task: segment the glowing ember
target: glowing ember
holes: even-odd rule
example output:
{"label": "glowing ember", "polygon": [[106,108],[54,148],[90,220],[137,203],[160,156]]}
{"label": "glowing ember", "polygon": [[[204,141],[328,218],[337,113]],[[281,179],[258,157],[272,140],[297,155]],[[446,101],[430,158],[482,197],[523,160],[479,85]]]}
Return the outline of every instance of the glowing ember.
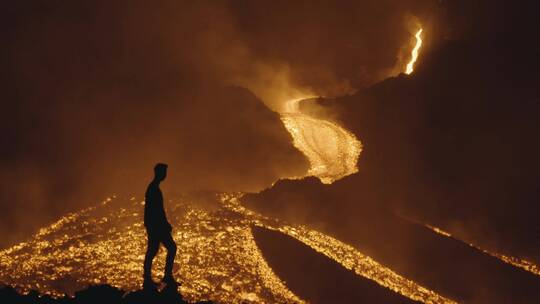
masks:
{"label": "glowing ember", "polygon": [[[538,266],[531,262],[520,258],[509,256],[502,254],[491,252],[487,250],[481,248],[476,245],[462,241],[471,247],[481,251],[502,261],[506,263],[525,270],[534,274],[540,276],[540,269]],[[459,240],[451,235],[451,234],[439,228],[427,224],[424,226],[435,232],[442,235]]]}
{"label": "glowing ember", "polygon": [[416,34],[415,36],[416,40],[416,44],[412,51],[411,58],[410,62],[407,64],[405,73],[409,75],[414,71],[414,65],[417,60],[420,48],[421,48],[423,42],[421,36],[423,29],[419,29]]}
{"label": "glowing ember", "polygon": [[335,123],[327,120],[314,118],[300,112],[298,105],[301,99],[295,99],[288,102],[285,107],[287,112],[281,114],[281,118],[286,128],[293,138],[293,144],[298,149],[307,157],[310,163],[310,167],[308,175],[317,177],[324,183],[329,184],[343,177],[357,172],[357,162],[362,149],[361,144],[354,135]]}

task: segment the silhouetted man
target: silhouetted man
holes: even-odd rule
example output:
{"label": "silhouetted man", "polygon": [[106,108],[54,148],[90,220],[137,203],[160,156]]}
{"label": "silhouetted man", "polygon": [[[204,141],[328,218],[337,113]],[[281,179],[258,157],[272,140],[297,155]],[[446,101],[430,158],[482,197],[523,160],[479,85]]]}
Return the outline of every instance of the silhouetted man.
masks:
{"label": "silhouetted man", "polygon": [[172,284],[176,284],[172,272],[173,265],[176,253],[177,247],[171,235],[172,227],[166,217],[163,202],[163,196],[158,184],[166,178],[167,172],[167,164],[157,163],[154,168],[154,178],[148,186],[145,196],[144,224],[146,228],[148,240],[148,245],[144,263],[144,288],[152,287],[156,284],[152,281],[151,270],[153,260],[158,251],[160,243],[166,247],[167,251],[165,273],[162,281],[168,285]]}

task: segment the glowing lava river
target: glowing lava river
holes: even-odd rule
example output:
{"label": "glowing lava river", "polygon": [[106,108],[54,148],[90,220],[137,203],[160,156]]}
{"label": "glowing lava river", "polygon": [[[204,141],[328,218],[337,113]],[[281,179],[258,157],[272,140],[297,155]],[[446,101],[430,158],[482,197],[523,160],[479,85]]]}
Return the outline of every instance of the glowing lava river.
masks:
{"label": "glowing lava river", "polygon": [[295,99],[289,101],[286,105],[286,111],[280,115],[285,126],[292,136],[295,147],[302,151],[309,160],[310,166],[309,175],[318,177],[323,183],[329,184],[343,177],[357,172],[357,162],[362,148],[361,144],[354,135],[333,122],[327,120],[314,118],[304,114],[299,109],[299,102],[303,99]]}

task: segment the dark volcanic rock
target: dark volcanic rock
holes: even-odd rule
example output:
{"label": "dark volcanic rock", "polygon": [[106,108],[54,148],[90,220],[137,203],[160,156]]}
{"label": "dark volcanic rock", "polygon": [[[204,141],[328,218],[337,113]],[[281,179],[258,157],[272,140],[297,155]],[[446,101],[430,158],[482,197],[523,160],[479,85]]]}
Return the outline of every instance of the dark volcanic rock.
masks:
{"label": "dark volcanic rock", "polygon": [[[188,302],[184,301],[181,294],[174,288],[165,287],[162,291],[146,291],[140,290],[128,293],[109,285],[98,285],[91,286],[83,290],[76,292],[74,297],[66,297],[54,299],[46,295],[41,295],[37,292],[33,291],[26,295],[19,294],[12,286],[0,286],[0,303],[19,304],[91,304],[99,303],[140,304],[152,303],[163,304],[187,304]],[[198,302],[198,304],[211,304],[211,301],[205,301],[203,302]]]}
{"label": "dark volcanic rock", "polygon": [[373,281],[359,277],[351,271],[344,268],[336,262],[321,254],[291,237],[278,232],[259,227],[252,227],[255,239],[265,258],[276,274],[286,281],[289,288],[297,295],[311,303],[417,303],[377,284]]}

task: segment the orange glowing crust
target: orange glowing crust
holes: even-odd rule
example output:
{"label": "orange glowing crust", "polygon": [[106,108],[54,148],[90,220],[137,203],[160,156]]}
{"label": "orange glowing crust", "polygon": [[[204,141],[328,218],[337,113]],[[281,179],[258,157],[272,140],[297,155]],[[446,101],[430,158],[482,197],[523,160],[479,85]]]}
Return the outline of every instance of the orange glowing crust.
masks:
{"label": "orange glowing crust", "polygon": [[421,48],[423,41],[421,35],[423,31],[423,29],[419,29],[416,34],[415,36],[416,40],[416,44],[412,51],[411,58],[410,62],[407,64],[406,69],[406,74],[409,75],[414,71],[414,65],[418,58],[420,48]]}
{"label": "orange glowing crust", "polygon": [[252,219],[256,225],[270,229],[279,231],[296,239],[309,246],[316,251],[334,260],[346,268],[354,272],[358,275],[374,281],[380,285],[411,299],[425,303],[457,303],[449,299],[445,298],[430,290],[414,282],[403,277],[375,261],[370,257],[360,252],[351,246],[329,236],[302,225],[291,225],[283,223],[275,219],[268,218],[247,209],[241,205],[239,196],[233,196],[223,200],[228,207]]}
{"label": "orange glowing crust", "polygon": [[[146,235],[142,221],[143,201],[110,199],[99,206],[68,215],[48,227],[44,228],[30,240],[0,252],[0,281],[14,286],[20,291],[25,293],[33,289],[57,297],[66,293],[71,294],[89,284],[108,284],[128,291],[140,289],[142,285],[142,266],[146,244]],[[189,301],[213,300],[220,303],[303,303],[304,301],[293,294],[273,272],[264,259],[253,238],[248,220],[234,215],[223,208],[211,213],[190,205],[188,201],[168,202],[168,217],[174,227],[173,236],[179,247],[174,268],[175,277],[182,282],[181,293]],[[154,263],[154,279],[158,281],[164,269],[165,251],[161,249]]]}
{"label": "orange glowing crust", "polygon": [[[169,219],[175,228],[173,236],[178,244],[177,264],[174,269],[175,275],[182,283],[181,292],[188,301],[212,300],[222,303],[303,303],[269,267],[253,239],[250,226],[256,225],[281,232],[295,238],[354,272],[408,298],[426,303],[456,303],[403,277],[339,240],[301,225],[291,225],[275,219],[271,219],[251,211],[242,206],[239,195],[220,195],[216,200],[218,208],[211,212],[195,207],[191,200],[170,202]],[[15,286],[23,293],[33,289],[59,297],[65,292],[71,293],[89,284],[109,284],[127,290],[139,289],[142,284],[142,269],[146,240],[141,218],[142,204],[136,200],[122,200],[114,199],[94,208],[90,208],[67,216],[42,230],[31,240],[0,252],[0,281]],[[155,262],[155,280],[163,272],[165,251],[161,251]]]}

